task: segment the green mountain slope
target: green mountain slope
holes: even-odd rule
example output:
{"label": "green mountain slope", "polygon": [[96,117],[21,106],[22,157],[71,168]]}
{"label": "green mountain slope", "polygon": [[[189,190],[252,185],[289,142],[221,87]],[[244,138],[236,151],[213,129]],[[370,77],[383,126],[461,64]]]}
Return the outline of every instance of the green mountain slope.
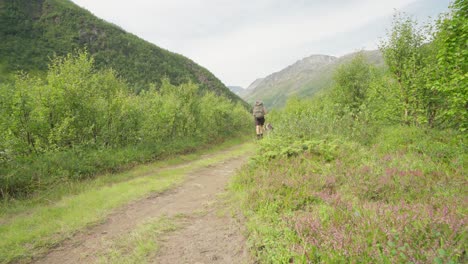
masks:
{"label": "green mountain slope", "polygon": [[117,26],[100,19],[68,0],[0,0],[0,73],[4,79],[7,74],[20,70],[44,72],[52,55],[64,55],[78,49],[86,48],[93,56],[98,68],[111,67],[122,77],[135,87],[137,91],[146,87],[148,83],[160,83],[163,78],[167,77],[176,85],[190,81],[200,85],[202,90],[208,89],[236,101],[241,101],[239,97],[230,91],[223,83],[207,70],[184,56],[167,51],[126,32]]}
{"label": "green mountain slope", "polygon": [[[301,97],[310,97],[322,90],[332,85],[333,81],[333,74],[338,66],[352,59],[358,53],[353,53],[339,58],[325,55],[313,55],[297,62],[278,72],[272,74],[262,79],[258,79],[247,89],[247,93],[242,95],[247,102],[252,103],[258,99],[263,100],[266,106],[275,108],[282,107],[289,98],[294,96]],[[383,65],[383,60],[379,51],[362,51],[369,62],[375,65]]]}

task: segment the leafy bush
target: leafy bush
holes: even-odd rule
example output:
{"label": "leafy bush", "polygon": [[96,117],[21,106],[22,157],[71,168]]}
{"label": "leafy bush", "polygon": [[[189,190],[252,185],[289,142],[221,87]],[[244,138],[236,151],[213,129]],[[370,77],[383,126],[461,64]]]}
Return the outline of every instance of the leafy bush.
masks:
{"label": "leafy bush", "polygon": [[50,65],[48,73],[44,79],[19,74],[13,84],[1,85],[0,110],[0,134],[3,139],[0,143],[0,196],[27,195],[37,189],[43,188],[55,182],[71,179],[76,180],[92,176],[105,170],[119,169],[131,163],[148,161],[162,154],[168,154],[175,150],[189,149],[195,146],[229,137],[244,131],[250,126],[250,116],[240,103],[236,104],[225,98],[217,96],[212,92],[201,92],[196,84],[190,83],[174,86],[166,79],[159,87],[153,86],[137,95],[131,93],[125,82],[118,78],[113,70],[95,70],[94,61],[85,51],[61,58],[55,58]]}

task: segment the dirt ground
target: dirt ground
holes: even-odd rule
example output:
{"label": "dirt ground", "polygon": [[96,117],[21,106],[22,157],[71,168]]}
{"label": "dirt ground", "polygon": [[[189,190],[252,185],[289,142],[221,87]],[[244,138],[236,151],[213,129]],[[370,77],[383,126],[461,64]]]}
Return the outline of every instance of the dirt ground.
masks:
{"label": "dirt ground", "polygon": [[199,264],[204,263],[249,263],[248,258],[248,253],[245,246],[245,242],[244,238],[241,234],[241,225],[229,216],[229,212],[225,212],[219,211],[220,204],[209,207],[206,215],[193,218],[188,225],[164,238],[164,242],[160,251],[152,263],[195,263]]}
{"label": "dirt ground", "polygon": [[242,236],[241,225],[230,213],[225,211],[224,205],[219,196],[224,192],[230,178],[235,172],[248,159],[244,157],[239,157],[194,171],[188,175],[184,183],[173,189],[132,203],[117,210],[107,217],[105,222],[90,228],[71,237],[44,256],[34,261],[34,263],[93,263],[97,261],[98,254],[104,251],[106,246],[105,242],[131,232],[135,227],[149,219],[165,216],[170,217],[181,215],[187,215],[187,222],[179,229],[163,237],[160,243],[160,249],[153,263],[249,263],[244,237]]}

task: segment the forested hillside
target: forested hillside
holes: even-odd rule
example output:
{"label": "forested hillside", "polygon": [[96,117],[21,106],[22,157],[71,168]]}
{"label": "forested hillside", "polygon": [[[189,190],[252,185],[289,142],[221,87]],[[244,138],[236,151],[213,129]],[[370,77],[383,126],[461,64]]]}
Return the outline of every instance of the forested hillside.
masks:
{"label": "forested hillside", "polygon": [[[293,64],[278,72],[272,74],[264,78],[256,80],[241,96],[247,101],[251,103],[258,99],[263,100],[267,107],[271,107],[276,108],[284,106],[288,98],[293,97],[312,97],[322,90],[330,87],[333,82],[333,73],[336,68],[354,58],[358,53],[353,53],[338,58],[336,57],[324,55],[313,55],[303,59]],[[382,54],[378,51],[363,51],[360,52],[369,63],[376,66],[383,66]]]}
{"label": "forested hillside", "polygon": [[392,27],[380,47],[387,67],[377,68],[359,54],[333,71],[333,86],[312,99],[290,99],[283,110],[272,111],[266,118],[276,128],[259,143],[260,148],[255,158],[238,176],[231,187],[247,219],[248,239],[256,261],[260,263],[467,263],[467,213],[468,121],[468,45],[468,5],[466,0],[457,0],[451,7],[451,13],[440,17],[431,27],[424,25],[420,26],[407,15],[397,13]]}
{"label": "forested hillside", "polygon": [[201,90],[209,90],[238,102],[242,99],[228,90],[222,82],[207,70],[184,56],[167,51],[143,40],[123,30],[117,26],[100,19],[68,0],[40,0],[36,1],[22,0],[0,0],[0,74],[4,80],[8,74],[19,70],[31,72],[46,72],[50,59],[53,55],[63,56],[78,49],[86,49],[94,57],[96,68],[101,69],[112,68],[130,84],[130,88],[139,91],[146,88],[148,83],[160,84],[164,78],[168,78],[172,84],[177,85],[191,81],[199,85]]}

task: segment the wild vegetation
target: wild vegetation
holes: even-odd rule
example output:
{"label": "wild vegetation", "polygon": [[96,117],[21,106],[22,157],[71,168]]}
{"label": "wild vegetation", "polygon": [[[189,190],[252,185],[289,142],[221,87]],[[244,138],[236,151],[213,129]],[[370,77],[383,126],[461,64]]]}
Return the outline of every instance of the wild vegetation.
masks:
{"label": "wild vegetation", "polygon": [[234,94],[218,79],[206,69],[187,58],[158,47],[127,32],[117,26],[99,19],[86,10],[79,7],[69,0],[42,0],[38,1],[20,0],[2,0],[0,4],[0,40],[0,81],[6,81],[12,79],[16,71],[26,71],[36,75],[42,75],[47,71],[50,57],[57,56],[65,56],[77,49],[87,49],[94,59],[96,68],[102,70],[110,68],[114,69],[116,75],[128,81],[130,89],[138,93],[143,89],[147,89],[149,83],[160,85],[164,79],[169,79],[172,84],[179,85],[190,82],[198,85],[201,90],[211,91],[229,98],[234,101],[244,102]]}
{"label": "wild vegetation", "polygon": [[429,33],[405,15],[396,15],[392,29],[381,46],[387,68],[376,68],[366,62],[362,56],[358,56],[335,71],[333,87],[312,100],[290,99],[283,110],[270,113],[269,120],[276,129],[259,143],[259,152],[234,180],[231,189],[236,196],[247,219],[248,241],[253,253],[260,263],[467,263],[467,231],[466,168],[468,159],[466,130],[467,126],[468,91],[466,82],[468,62],[466,37],[468,33],[468,6],[465,0],[456,0],[451,7],[451,13],[441,17]]}
{"label": "wild vegetation", "polygon": [[118,170],[137,162],[145,162],[159,156],[191,149],[197,146],[232,136],[243,132],[250,124],[250,117],[242,104],[233,102],[212,92],[201,92],[196,84],[188,83],[175,86],[165,79],[160,86],[152,85],[147,89],[136,95],[128,89],[127,84],[116,76],[113,70],[97,70],[94,66],[94,60],[85,52],[78,53],[53,59],[45,78],[32,77],[28,75],[18,75],[13,83],[0,85],[0,176],[0,196],[4,198],[25,196],[54,184],[91,177],[100,172]]}

